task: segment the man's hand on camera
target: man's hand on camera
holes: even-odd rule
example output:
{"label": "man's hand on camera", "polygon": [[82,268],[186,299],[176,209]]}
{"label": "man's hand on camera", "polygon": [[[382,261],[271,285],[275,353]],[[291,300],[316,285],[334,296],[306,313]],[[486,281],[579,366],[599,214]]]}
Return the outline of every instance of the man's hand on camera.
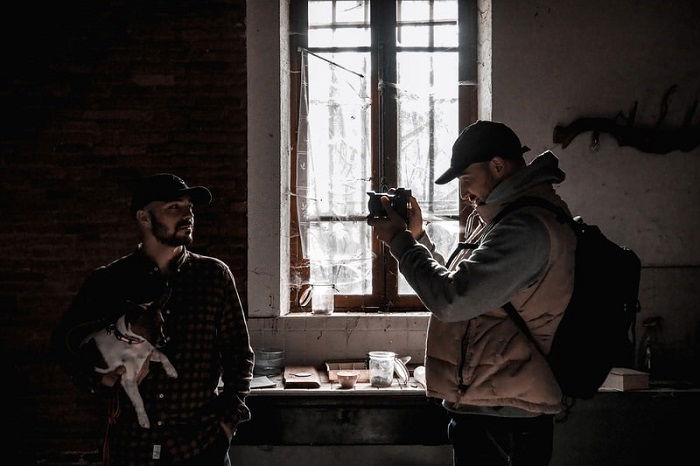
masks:
{"label": "man's hand on camera", "polygon": [[389,243],[394,237],[398,233],[407,229],[407,225],[403,218],[392,208],[389,198],[384,195],[381,199],[382,205],[389,217],[384,218],[368,218],[368,224],[374,228],[374,232],[377,238],[385,243]]}
{"label": "man's hand on camera", "polygon": [[[418,240],[423,234],[423,223],[422,212],[419,206],[415,197],[411,196],[409,198],[410,203],[408,207],[408,222],[407,229],[411,232],[414,239]],[[396,188],[389,189],[389,193],[393,194],[396,192]]]}
{"label": "man's hand on camera", "polygon": [[421,209],[416,200],[415,197],[411,196],[410,201],[408,212],[408,228],[412,235],[414,239],[418,240],[423,234],[423,222],[422,213]]}

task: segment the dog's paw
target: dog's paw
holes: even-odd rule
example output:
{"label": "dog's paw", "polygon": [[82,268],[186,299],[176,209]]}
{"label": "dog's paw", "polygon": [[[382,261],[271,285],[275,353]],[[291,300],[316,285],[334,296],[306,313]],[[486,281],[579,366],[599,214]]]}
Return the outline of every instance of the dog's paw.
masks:
{"label": "dog's paw", "polygon": [[147,416],[139,413],[138,416],[138,421],[140,426],[146,429],[150,429],[150,422]]}
{"label": "dog's paw", "polygon": [[170,368],[166,367],[165,370],[167,376],[171,378],[176,378],[178,377],[178,373],[177,372],[174,368]]}

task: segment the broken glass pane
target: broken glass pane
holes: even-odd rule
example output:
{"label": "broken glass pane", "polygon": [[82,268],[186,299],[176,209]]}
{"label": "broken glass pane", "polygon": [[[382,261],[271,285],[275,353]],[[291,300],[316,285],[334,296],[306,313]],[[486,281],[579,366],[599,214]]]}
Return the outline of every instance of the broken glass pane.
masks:
{"label": "broken glass pane", "polygon": [[302,100],[300,120],[297,172],[297,202],[303,253],[311,262],[309,283],[314,284],[335,284],[338,294],[371,294],[372,270],[371,232],[365,221],[367,200],[366,191],[370,190],[371,162],[369,142],[370,132],[370,105],[368,75],[369,53],[343,52],[332,54],[302,54],[309,67],[302,67]]}

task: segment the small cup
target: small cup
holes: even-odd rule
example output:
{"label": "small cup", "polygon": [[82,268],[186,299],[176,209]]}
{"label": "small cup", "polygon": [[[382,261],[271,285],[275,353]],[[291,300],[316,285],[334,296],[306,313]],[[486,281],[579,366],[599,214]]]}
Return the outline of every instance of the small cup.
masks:
{"label": "small cup", "polygon": [[338,371],[337,374],[338,380],[340,384],[340,388],[347,389],[353,388],[359,376],[358,372],[352,371]]}

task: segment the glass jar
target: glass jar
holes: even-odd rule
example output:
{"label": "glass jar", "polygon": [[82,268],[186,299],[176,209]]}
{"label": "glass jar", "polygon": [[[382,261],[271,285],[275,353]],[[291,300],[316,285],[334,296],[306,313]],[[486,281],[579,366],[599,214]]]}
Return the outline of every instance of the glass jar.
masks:
{"label": "glass jar", "polygon": [[261,348],[259,349],[254,349],[255,359],[254,374],[259,375],[270,375],[272,376],[281,374],[284,366],[284,350],[275,348]]}
{"label": "glass jar", "polygon": [[312,287],[312,297],[311,304],[312,314],[329,315],[333,313],[334,309],[334,304],[335,286],[332,284],[314,284]]}
{"label": "glass jar", "polygon": [[368,353],[369,355],[369,374],[371,386],[380,388],[384,387],[388,387],[392,385],[394,372],[394,368],[396,353],[387,351],[372,351]]}

